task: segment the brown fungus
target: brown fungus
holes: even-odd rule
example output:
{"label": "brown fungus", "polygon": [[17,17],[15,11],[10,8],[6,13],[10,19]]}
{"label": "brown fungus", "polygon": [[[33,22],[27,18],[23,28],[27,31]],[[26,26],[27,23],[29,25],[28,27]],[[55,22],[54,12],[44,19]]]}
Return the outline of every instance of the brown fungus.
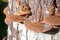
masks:
{"label": "brown fungus", "polygon": [[60,16],[51,16],[44,18],[45,19],[41,22],[49,25],[60,25]]}

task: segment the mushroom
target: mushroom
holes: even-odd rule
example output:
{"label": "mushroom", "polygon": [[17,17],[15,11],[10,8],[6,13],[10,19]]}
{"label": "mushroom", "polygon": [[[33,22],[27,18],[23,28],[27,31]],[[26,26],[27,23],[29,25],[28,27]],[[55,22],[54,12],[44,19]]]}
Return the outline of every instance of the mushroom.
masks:
{"label": "mushroom", "polygon": [[23,8],[22,9],[18,9],[18,11],[17,15],[28,15],[32,12],[29,10],[27,10]]}
{"label": "mushroom", "polygon": [[31,14],[30,7],[25,3],[23,3],[21,7],[21,9],[19,6],[17,13],[17,15],[27,15]]}
{"label": "mushroom", "polygon": [[[17,15],[21,16],[22,15],[27,15],[31,14],[31,12],[29,7],[25,2],[21,8],[19,7],[16,14]],[[4,12],[5,15],[8,15],[8,9],[10,8],[6,7],[3,12]],[[12,12],[12,14],[13,14],[13,13]]]}
{"label": "mushroom", "polygon": [[24,23],[27,29],[30,30],[34,31],[35,32],[45,32],[50,30],[51,29],[53,28],[49,26],[48,28],[44,26],[45,25],[40,22],[33,22],[33,23],[28,20],[27,20],[25,21],[24,22]]}
{"label": "mushroom", "polygon": [[[25,20],[26,17],[25,16],[21,16],[26,14],[19,13],[20,15],[11,15],[11,14],[8,14],[8,7],[6,7],[3,11],[6,16],[5,21],[6,24],[9,24],[11,21],[15,21],[15,22],[23,22]],[[24,13],[26,13],[25,11]],[[27,15],[27,14],[26,15]]]}
{"label": "mushroom", "polygon": [[5,9],[4,7],[3,13],[6,15],[8,15],[8,7],[6,7]]}
{"label": "mushroom", "polygon": [[60,16],[58,16],[54,15],[54,16],[45,17],[42,22],[43,23],[50,25],[60,25]]}
{"label": "mushroom", "polygon": [[6,15],[5,22],[7,24],[8,24],[13,21],[14,22],[24,22],[26,20],[25,17],[21,16],[13,15],[8,15],[7,17]]}

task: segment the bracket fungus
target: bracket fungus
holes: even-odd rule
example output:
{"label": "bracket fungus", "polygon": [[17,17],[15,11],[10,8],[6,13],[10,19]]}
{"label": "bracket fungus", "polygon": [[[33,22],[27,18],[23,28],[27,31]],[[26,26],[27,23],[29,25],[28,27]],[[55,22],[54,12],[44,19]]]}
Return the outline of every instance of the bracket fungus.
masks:
{"label": "bracket fungus", "polygon": [[[60,25],[60,13],[59,15],[60,11],[58,7],[55,11],[55,7],[53,1],[55,0],[43,0],[39,1],[41,0],[36,1],[34,0],[35,1],[30,0],[29,3],[30,4],[26,4],[24,1],[23,3],[18,1],[15,3],[15,5],[17,8],[16,15],[12,15],[8,14],[8,9],[10,8],[7,7],[3,10],[5,11],[3,11],[6,16],[5,23],[7,24],[12,21],[17,22],[23,22],[24,25],[26,25],[26,28],[32,30],[36,32],[45,32],[53,28],[51,27],[53,26],[55,27],[55,25]],[[57,4],[57,6],[58,6],[58,5]],[[30,8],[31,8],[31,9],[30,10]],[[12,12],[12,14],[13,14],[13,13]],[[52,15],[53,14],[55,15]],[[52,25],[52,26],[51,26],[51,25]]]}
{"label": "bracket fungus", "polygon": [[[23,24],[25,24],[27,29],[30,30],[34,31],[35,32],[45,32],[49,30],[51,30],[52,26],[51,28],[50,25],[46,25],[40,22],[33,22],[33,23],[27,20],[23,22],[25,23]],[[45,27],[46,26],[48,27]]]}
{"label": "bracket fungus", "polygon": [[23,6],[19,7],[18,8],[17,15],[27,15],[31,13],[30,8],[26,3],[23,3]]}
{"label": "bracket fungus", "polygon": [[49,25],[60,25],[60,16],[57,16],[53,15],[55,16],[51,16],[44,18],[45,19],[41,22],[44,23],[45,23]]}
{"label": "bracket fungus", "polygon": [[24,12],[23,10],[20,14],[19,12],[19,15],[14,15],[8,14],[8,7],[6,7],[3,12],[4,12],[5,16],[6,14],[5,23],[7,24],[12,21],[19,22],[23,22],[24,19],[25,21],[25,16],[22,15],[26,15],[26,16],[31,12],[29,11],[26,12],[27,14],[22,14],[22,12],[25,13],[26,9]]}

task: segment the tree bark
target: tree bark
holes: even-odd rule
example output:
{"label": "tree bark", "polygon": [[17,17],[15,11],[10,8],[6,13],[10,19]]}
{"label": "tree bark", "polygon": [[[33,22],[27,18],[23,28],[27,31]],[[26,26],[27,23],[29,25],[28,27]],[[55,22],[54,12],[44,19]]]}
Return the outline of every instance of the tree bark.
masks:
{"label": "tree bark", "polygon": [[[13,24],[12,23],[10,27],[9,25],[8,28],[7,32],[8,32],[7,36],[7,40],[52,40],[51,36],[52,37],[53,36],[49,34],[45,34],[40,32],[39,33],[32,31],[28,29],[27,29],[25,25],[18,22],[13,22]],[[45,17],[52,16],[50,15],[54,14],[55,10],[54,0],[23,0],[19,0],[19,3],[21,1],[21,3],[26,2],[29,6],[31,8],[32,16],[29,16],[27,19],[34,22],[41,21],[43,21]],[[17,0],[8,0],[9,10],[10,13],[14,13],[15,16],[18,11],[19,7],[19,6],[16,6],[15,3]],[[43,24],[43,28],[44,26],[46,31],[46,29],[49,30],[53,27],[52,26],[45,24]],[[58,6],[59,4],[57,1],[56,5],[57,3],[57,7],[60,7]],[[20,7],[22,7],[23,4],[21,4]],[[54,40],[54,39],[53,38],[53,40]],[[13,25],[13,26],[12,26],[12,25]]]}

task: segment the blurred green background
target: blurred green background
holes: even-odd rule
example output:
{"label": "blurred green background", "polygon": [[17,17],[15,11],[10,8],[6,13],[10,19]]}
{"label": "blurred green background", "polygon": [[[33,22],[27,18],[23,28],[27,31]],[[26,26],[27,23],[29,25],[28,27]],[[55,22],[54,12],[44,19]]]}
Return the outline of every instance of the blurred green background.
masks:
{"label": "blurred green background", "polygon": [[3,9],[7,6],[7,0],[0,0],[0,40],[2,40],[3,37],[6,36],[7,32],[7,26],[4,22],[5,16],[3,13]]}

